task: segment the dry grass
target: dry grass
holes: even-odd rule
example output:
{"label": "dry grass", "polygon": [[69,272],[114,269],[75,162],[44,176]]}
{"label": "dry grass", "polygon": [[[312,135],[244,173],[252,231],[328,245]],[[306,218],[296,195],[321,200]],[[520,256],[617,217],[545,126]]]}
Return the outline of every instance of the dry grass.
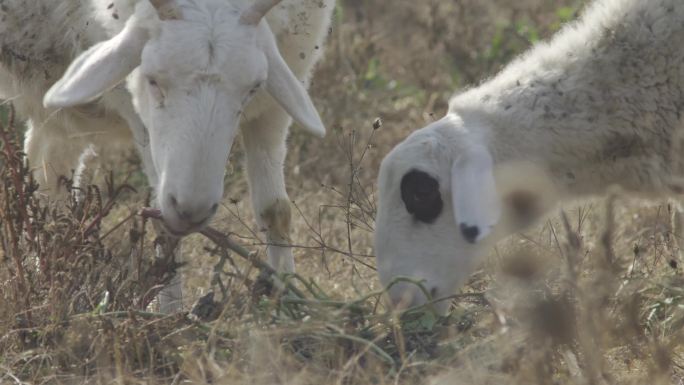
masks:
{"label": "dry grass", "polygon": [[134,162],[119,170],[99,189],[91,188],[64,210],[43,207],[31,194],[35,188],[24,169],[12,124],[3,123],[0,198],[0,384],[21,384],[182,384],[502,384],[676,384],[684,382],[681,341],[684,322],[683,262],[671,230],[669,206],[616,197],[575,207],[528,232],[499,244],[454,302],[448,317],[437,317],[426,308],[395,315],[384,307],[373,267],[372,234],[375,208],[374,181],[380,158],[404,136],[443,113],[449,93],[490,75],[533,41],[548,36],[581,5],[582,1],[418,1],[402,0],[379,2],[340,0],[326,59],[318,69],[312,91],[331,133],[323,143],[292,130],[287,167],[289,190],[295,206],[294,230],[298,275],[286,278],[287,290],[273,291],[267,268],[253,260],[254,255],[225,244],[226,238],[263,257],[264,237],[253,225],[239,145],[233,150],[226,180],[226,200],[213,226],[231,237],[214,234],[215,243],[197,233],[183,242],[184,265],[179,267],[186,278],[186,307],[202,296],[205,318],[155,314],[154,295],[174,267],[152,260],[154,240],[151,222],[135,214],[146,202],[145,186]]}

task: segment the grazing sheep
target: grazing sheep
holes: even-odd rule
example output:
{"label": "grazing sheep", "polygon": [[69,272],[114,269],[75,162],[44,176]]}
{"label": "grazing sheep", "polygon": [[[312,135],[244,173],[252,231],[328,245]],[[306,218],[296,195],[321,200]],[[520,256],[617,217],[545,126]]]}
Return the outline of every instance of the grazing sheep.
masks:
{"label": "grazing sheep", "polygon": [[326,131],[305,88],[327,32],[334,0],[284,0],[257,0],[253,1],[231,0],[3,0],[0,12],[0,97],[13,102],[21,116],[28,120],[25,150],[36,179],[48,196],[58,197],[60,177],[79,169],[80,157],[91,144],[97,149],[135,143],[141,155],[144,170],[155,193],[167,232],[179,237],[204,227],[216,211],[223,194],[225,165],[240,122],[245,147],[250,188],[258,225],[267,232],[269,262],[279,271],[293,271],[294,265],[291,248],[276,246],[289,243],[290,206],[283,175],[286,133],[292,117],[307,131],[321,137]]}
{"label": "grazing sheep", "polygon": [[[580,19],[566,26],[547,43],[538,44],[491,79],[452,98],[446,117],[413,133],[390,152],[382,162],[379,175],[379,204],[375,245],[381,282],[388,284],[397,276],[409,276],[423,281],[433,298],[452,295],[473,271],[476,257],[484,254],[494,242],[534,222],[561,201],[602,194],[611,186],[618,186],[625,192],[647,197],[670,196],[684,192],[682,159],[679,130],[684,103],[684,2],[677,0],[598,0],[588,7]],[[410,305],[425,303],[425,297],[414,285],[398,284],[389,291],[392,302]],[[443,300],[437,307],[443,311],[448,304]]]}

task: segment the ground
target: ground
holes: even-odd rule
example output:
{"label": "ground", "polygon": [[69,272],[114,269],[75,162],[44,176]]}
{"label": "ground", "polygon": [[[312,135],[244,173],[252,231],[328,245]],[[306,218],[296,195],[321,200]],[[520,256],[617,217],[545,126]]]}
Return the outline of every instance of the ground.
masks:
{"label": "ground", "polygon": [[[270,287],[263,266],[218,246],[199,233],[182,241],[186,309],[203,296],[206,317],[166,316],[155,313],[154,293],[168,277],[165,266],[152,264],[153,232],[150,222],[134,214],[145,205],[146,188],[134,155],[126,156],[112,172],[113,182],[88,191],[66,211],[40,209],[17,153],[21,122],[4,123],[0,224],[0,383],[71,384],[91,383],[146,384],[417,384],[678,384],[684,381],[682,350],[684,315],[682,262],[671,225],[671,202],[643,202],[618,195],[565,207],[538,227],[498,244],[454,301],[448,317],[438,317],[425,308],[398,315],[385,307],[375,273],[372,242],[376,174],[383,155],[412,131],[443,115],[449,94],[487,78],[536,41],[548,37],[581,9],[585,2],[536,0],[386,1],[339,0],[323,62],[318,67],[310,90],[330,134],[322,141],[292,129],[286,170],[288,189],[294,205],[293,236],[298,274],[280,295]],[[213,226],[261,259],[264,255],[263,234],[254,226],[244,174],[242,149],[237,144],[227,166],[226,197]],[[204,295],[214,290],[214,301]]]}

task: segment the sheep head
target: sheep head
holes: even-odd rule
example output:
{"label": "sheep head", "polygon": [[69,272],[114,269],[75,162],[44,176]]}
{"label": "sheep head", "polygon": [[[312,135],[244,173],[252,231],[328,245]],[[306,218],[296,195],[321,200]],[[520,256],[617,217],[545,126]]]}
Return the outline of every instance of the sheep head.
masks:
{"label": "sheep head", "polygon": [[[390,287],[389,294],[392,303],[404,308],[419,305],[430,299],[447,297],[455,293],[475,268],[477,257],[487,254],[489,246],[500,237],[520,228],[522,216],[527,216],[526,225],[546,210],[548,198],[540,187],[543,183],[531,183],[532,177],[520,178],[533,168],[517,164],[513,167],[495,163],[488,147],[487,127],[476,123],[467,124],[454,112],[444,118],[414,132],[387,155],[381,164],[378,182],[379,205],[376,219],[375,246],[378,272],[382,283]],[[446,311],[448,300],[435,303],[437,311]],[[545,181],[541,171],[533,170],[539,181]],[[396,282],[397,277],[409,278],[413,281]]]}
{"label": "sheep head", "polygon": [[303,85],[290,70],[278,50],[274,36],[263,17],[278,1],[258,0],[244,10],[223,0],[189,1],[180,6],[173,0],[140,1],[120,33],[92,47],[75,59],[61,79],[49,91],[43,100],[46,107],[70,107],[92,101],[126,80],[137,112],[149,133],[151,158],[158,181],[156,189],[158,203],[168,229],[179,235],[200,229],[212,216],[222,196],[225,166],[238,126],[242,111],[253,97],[260,93],[267,93],[306,130],[318,136],[324,136],[325,129],[317,112]]}

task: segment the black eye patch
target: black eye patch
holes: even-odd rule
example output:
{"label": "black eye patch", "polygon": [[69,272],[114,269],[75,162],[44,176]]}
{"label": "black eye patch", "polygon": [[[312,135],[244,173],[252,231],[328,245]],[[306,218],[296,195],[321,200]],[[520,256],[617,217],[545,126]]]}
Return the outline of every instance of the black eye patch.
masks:
{"label": "black eye patch", "polygon": [[435,221],[442,211],[443,203],[439,189],[439,183],[435,178],[424,172],[416,170],[411,170],[403,176],[401,183],[401,196],[407,210],[417,220],[426,223],[431,223]]}

